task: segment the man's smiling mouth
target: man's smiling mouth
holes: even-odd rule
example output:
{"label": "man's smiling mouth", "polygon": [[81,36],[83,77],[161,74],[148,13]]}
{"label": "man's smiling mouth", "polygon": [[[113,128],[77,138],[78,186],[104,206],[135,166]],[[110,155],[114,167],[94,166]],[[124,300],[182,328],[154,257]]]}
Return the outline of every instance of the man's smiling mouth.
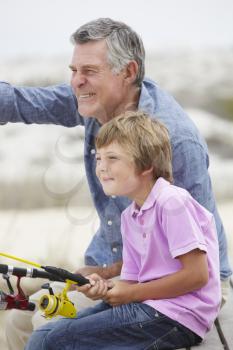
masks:
{"label": "man's smiling mouth", "polygon": [[81,99],[86,99],[94,96],[96,94],[94,93],[86,93],[84,94],[80,94],[78,97],[79,101]]}

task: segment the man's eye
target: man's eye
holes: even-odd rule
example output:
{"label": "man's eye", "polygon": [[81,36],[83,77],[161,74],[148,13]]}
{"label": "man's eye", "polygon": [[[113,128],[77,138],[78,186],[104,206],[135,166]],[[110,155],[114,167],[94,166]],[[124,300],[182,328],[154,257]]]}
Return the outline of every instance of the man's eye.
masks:
{"label": "man's eye", "polygon": [[89,68],[91,69],[87,69],[85,72],[85,73],[90,75],[98,73],[97,72],[97,70],[93,69]]}

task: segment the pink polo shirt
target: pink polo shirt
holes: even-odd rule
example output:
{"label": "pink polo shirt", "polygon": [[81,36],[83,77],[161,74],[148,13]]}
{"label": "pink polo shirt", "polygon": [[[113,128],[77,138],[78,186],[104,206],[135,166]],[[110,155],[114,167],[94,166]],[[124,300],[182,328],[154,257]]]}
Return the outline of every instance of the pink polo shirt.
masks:
{"label": "pink polo shirt", "polygon": [[142,207],[138,210],[134,202],[122,212],[123,262],[121,279],[143,282],[155,280],[176,272],[181,269],[181,262],[175,258],[197,248],[207,253],[209,280],[207,284],[202,288],[178,297],[155,300],[145,300],[144,302],[174,320],[185,326],[203,338],[205,334],[211,327],[218,313],[221,299],[219,272],[219,253],[216,229],[213,215],[192,198],[186,190],[172,185],[162,178],[158,178],[153,188]]}

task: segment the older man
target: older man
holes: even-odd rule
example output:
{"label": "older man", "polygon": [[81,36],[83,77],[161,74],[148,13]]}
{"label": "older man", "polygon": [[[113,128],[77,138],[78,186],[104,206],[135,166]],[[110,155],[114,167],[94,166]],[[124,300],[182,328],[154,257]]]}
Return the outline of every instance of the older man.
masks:
{"label": "older man", "polygon": [[[119,275],[121,267],[122,241],[120,231],[120,214],[130,202],[124,197],[109,197],[104,194],[95,173],[95,149],[94,142],[95,136],[100,126],[120,113],[127,110],[140,109],[161,120],[167,127],[169,131],[172,145],[173,157],[173,171],[175,184],[188,190],[196,200],[213,213],[215,217],[219,241],[221,278],[224,284],[231,274],[231,270],[228,263],[226,239],[224,229],[216,207],[208,171],[209,160],[207,147],[193,123],[173,98],[167,93],[159,88],[153,81],[144,78],[144,68],[145,54],[143,44],[139,36],[128,25],[105,18],[92,21],[80,27],[72,36],[74,51],[70,66],[72,73],[71,83],[72,89],[67,84],[45,88],[17,88],[4,83],[0,83],[0,123],[17,122],[45,124],[57,124],[69,127],[81,125],[85,128],[85,143],[84,158],[88,183],[100,220],[100,226],[89,246],[85,255],[86,267],[77,270],[86,275],[96,272],[106,279]],[[10,314],[7,324],[7,336],[10,349],[22,349],[32,329],[33,320],[37,320],[35,327],[39,324],[37,315],[14,310]],[[79,293],[71,292],[77,299]]]}

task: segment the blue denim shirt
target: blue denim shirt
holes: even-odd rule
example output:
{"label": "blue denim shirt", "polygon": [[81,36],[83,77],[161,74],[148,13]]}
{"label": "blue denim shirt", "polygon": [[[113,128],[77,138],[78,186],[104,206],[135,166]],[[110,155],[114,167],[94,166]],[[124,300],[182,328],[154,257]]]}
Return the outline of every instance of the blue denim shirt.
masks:
{"label": "blue denim shirt", "polygon": [[[46,88],[31,88],[23,87],[17,88],[5,83],[0,83],[0,123],[15,122],[46,124],[51,123],[71,127],[78,125],[83,125],[85,129],[85,141],[84,158],[87,178],[91,194],[100,219],[100,226],[87,249],[85,256],[85,262],[89,265],[109,265],[122,259],[122,241],[120,231],[120,213],[131,203],[128,199],[121,197],[113,197],[105,195],[95,174],[95,163],[94,144],[95,136],[100,126],[97,120],[93,118],[82,118],[77,111],[77,102],[72,92],[71,87],[65,84]],[[188,190],[196,200],[214,214],[218,234],[220,249],[220,261],[221,279],[227,278],[231,273],[228,260],[226,239],[224,229],[216,208],[215,201],[208,172],[209,161],[207,147],[194,124],[171,95],[162,90],[152,80],[144,79],[142,86],[138,108],[148,113],[154,118],[161,120],[168,128],[171,140],[173,155],[173,170],[174,184]]]}

